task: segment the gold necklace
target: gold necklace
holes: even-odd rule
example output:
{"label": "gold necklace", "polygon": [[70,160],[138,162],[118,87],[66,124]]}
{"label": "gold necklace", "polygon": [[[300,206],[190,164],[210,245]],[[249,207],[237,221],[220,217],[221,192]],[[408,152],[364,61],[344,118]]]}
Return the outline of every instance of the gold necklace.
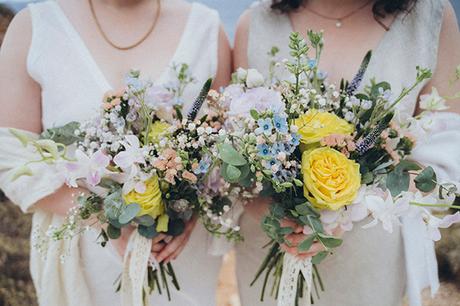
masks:
{"label": "gold necklace", "polygon": [[328,16],[311,9],[306,6],[305,5],[305,9],[314,14],[320,17],[328,20],[332,20],[336,21],[336,24],[335,24],[337,28],[341,28],[343,25],[343,21],[349,18],[357,13],[369,5],[370,3],[374,1],[375,0],[370,0],[363,5],[352,11],[351,12],[339,17],[334,17]]}
{"label": "gold necklace", "polygon": [[103,29],[97,17],[94,6],[92,0],[88,0],[90,6],[91,12],[99,31],[103,37],[105,41],[113,47],[119,50],[125,51],[126,50],[132,49],[138,46],[146,40],[153,31],[155,28],[160,15],[161,9],[161,0],[158,0],[158,7],[155,13],[155,17],[153,22],[147,32],[136,42],[130,45],[126,46],[121,46],[116,44],[112,41],[110,39]]}

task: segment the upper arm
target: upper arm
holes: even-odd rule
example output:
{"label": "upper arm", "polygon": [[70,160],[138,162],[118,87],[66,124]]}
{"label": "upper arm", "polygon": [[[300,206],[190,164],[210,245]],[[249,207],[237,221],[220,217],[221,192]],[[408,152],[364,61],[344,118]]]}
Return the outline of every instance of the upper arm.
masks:
{"label": "upper arm", "polygon": [[215,79],[213,83],[213,89],[217,90],[223,86],[227,86],[230,81],[231,77],[232,69],[232,65],[231,48],[226,34],[224,29],[222,25],[220,25],[218,39],[218,57],[217,70]]}
{"label": "upper arm", "polygon": [[8,29],[1,47],[0,52],[0,127],[12,127],[31,131],[37,133],[41,131],[41,91],[40,87],[29,75],[27,69],[27,58],[32,36],[32,27],[30,13],[27,8],[15,16]]}
{"label": "upper arm", "polygon": [[240,18],[237,27],[235,36],[233,56],[234,69],[240,68],[248,68],[248,45],[249,37],[250,17],[250,12],[248,9]]}
{"label": "upper arm", "polygon": [[[432,87],[437,88],[440,94],[444,96],[452,96],[460,91],[460,81],[452,82],[455,77],[455,69],[460,63],[460,33],[455,13],[450,3],[449,2],[445,9],[442,27],[441,29],[438,52],[437,67],[434,72],[432,80],[427,84],[421,94],[429,93]],[[450,107],[449,111],[460,113],[460,98],[447,101]]]}

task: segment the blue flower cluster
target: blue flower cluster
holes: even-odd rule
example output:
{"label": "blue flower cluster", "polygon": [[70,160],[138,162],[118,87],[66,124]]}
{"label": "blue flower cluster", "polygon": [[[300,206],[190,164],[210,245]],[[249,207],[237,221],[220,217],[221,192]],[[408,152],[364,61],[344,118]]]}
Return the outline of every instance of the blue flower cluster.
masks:
{"label": "blue flower cluster", "polygon": [[194,173],[194,174],[198,175],[207,173],[211,165],[212,161],[210,157],[206,155],[200,161],[197,168],[193,171]]}

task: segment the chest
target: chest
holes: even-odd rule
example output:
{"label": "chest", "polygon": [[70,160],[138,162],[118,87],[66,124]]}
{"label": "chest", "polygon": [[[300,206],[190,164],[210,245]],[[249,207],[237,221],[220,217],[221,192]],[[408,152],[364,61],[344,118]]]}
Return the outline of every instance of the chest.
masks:
{"label": "chest", "polygon": [[[319,67],[321,70],[327,72],[329,79],[335,83],[339,83],[341,79],[351,80],[357,72],[362,61],[366,53],[370,50],[376,50],[388,32],[377,22],[373,16],[365,15],[351,20],[347,19],[342,21],[342,27],[336,27],[336,21],[332,20],[326,20],[318,16],[301,14],[291,14],[289,17],[293,30],[301,33],[307,39],[307,28],[316,32],[323,31],[324,47],[321,53]],[[315,50],[311,49],[309,56],[315,58]],[[388,23],[392,22],[391,18],[387,18],[383,22]]]}

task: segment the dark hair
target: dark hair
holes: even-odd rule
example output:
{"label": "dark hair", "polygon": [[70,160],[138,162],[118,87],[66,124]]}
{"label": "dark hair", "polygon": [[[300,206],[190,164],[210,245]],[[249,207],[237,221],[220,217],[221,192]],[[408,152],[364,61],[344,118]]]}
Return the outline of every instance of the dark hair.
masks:
{"label": "dark hair", "polygon": [[[413,7],[416,4],[417,0],[376,0],[373,7],[373,11],[374,15],[380,17],[384,18],[387,14],[391,14],[410,11]],[[297,9],[307,0],[274,0],[271,7],[284,13],[286,13]]]}

